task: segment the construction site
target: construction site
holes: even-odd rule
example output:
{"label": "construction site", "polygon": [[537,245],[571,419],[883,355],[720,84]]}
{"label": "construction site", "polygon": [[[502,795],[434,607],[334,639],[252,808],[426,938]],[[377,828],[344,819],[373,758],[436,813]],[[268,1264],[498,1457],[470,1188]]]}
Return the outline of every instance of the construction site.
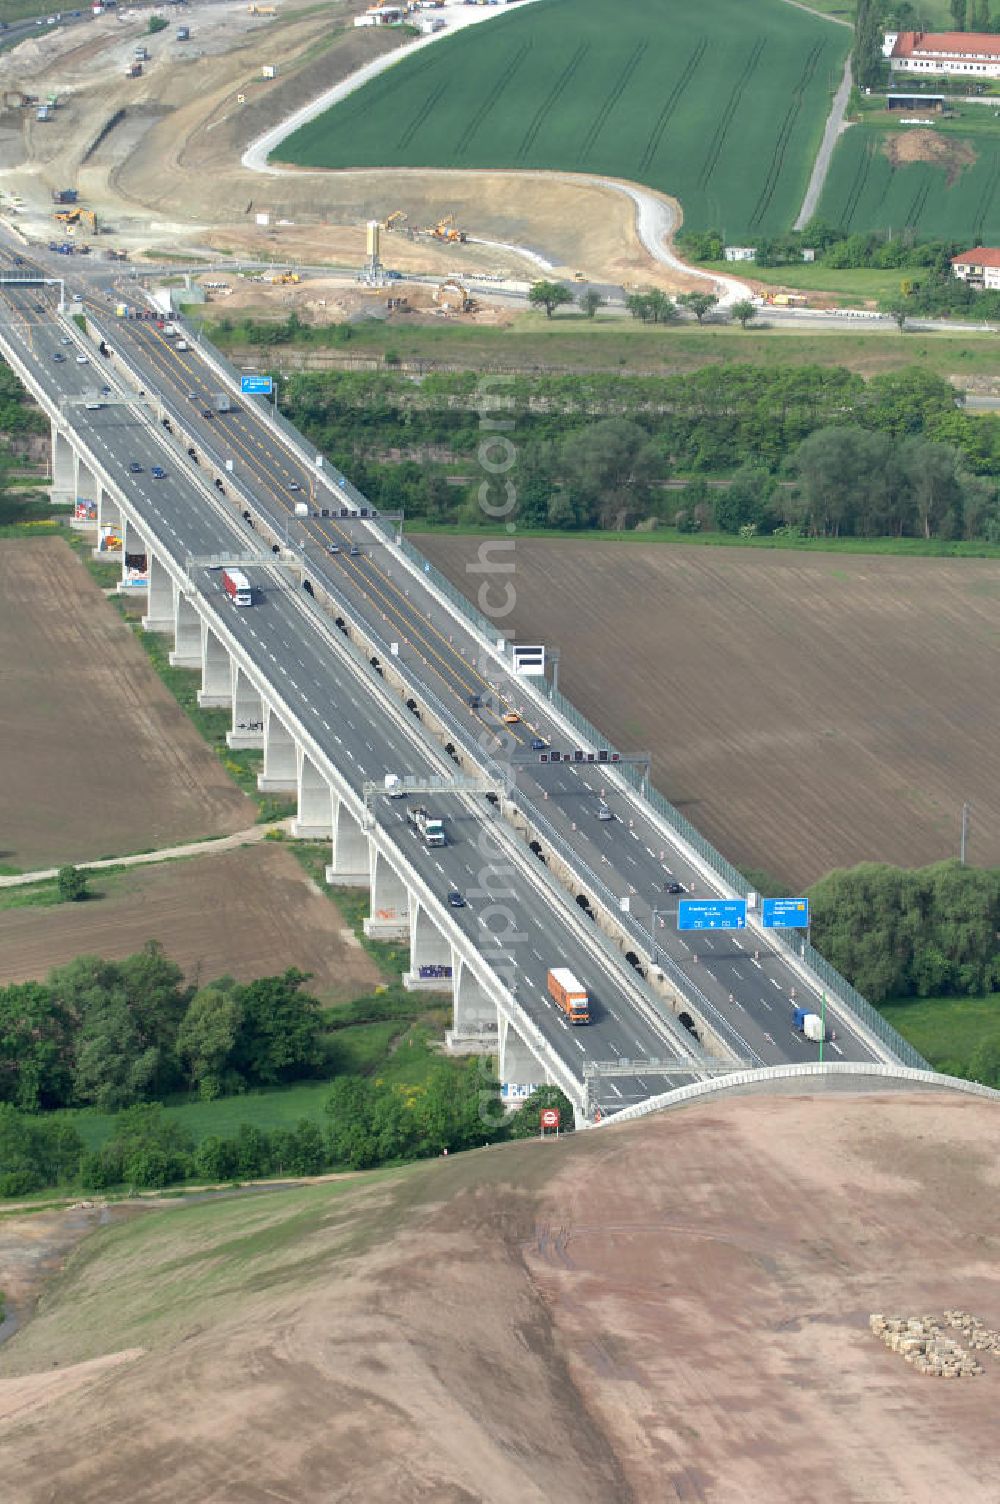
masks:
{"label": "construction site", "polygon": [[[180,254],[209,268],[223,255],[274,264],[277,276],[254,282],[251,303],[295,308],[306,317],[323,318],[333,288],[316,285],[315,274],[328,267],[340,301],[355,309],[372,303],[368,239],[370,223],[379,224],[384,269],[433,281],[406,299],[408,311],[442,317],[504,318],[502,298],[483,309],[483,281],[527,283],[540,277],[658,280],[667,270],[653,268],[636,235],[628,201],[594,186],[513,173],[393,171],[320,173],[299,170],[263,175],[241,166],[241,154],[273,122],[408,40],[389,25],[354,26],[358,5],[335,0],[321,12],[228,2],[185,8],[185,23],[149,32],[149,13],[120,8],[32,36],[0,56],[0,215],[29,241],[69,254],[142,262]],[[309,284],[292,278],[312,267]],[[481,286],[475,297],[465,284],[470,278]]]}

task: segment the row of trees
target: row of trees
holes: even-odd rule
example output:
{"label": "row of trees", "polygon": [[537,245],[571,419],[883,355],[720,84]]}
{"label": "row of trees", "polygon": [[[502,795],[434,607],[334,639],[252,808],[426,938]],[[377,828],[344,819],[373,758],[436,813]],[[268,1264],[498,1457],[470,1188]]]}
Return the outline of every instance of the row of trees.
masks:
{"label": "row of trees", "polygon": [[159,1099],[178,1091],[193,1091],[205,1098],[298,1079],[322,1071],[326,1057],[321,1037],[322,1015],[317,1001],[301,990],[308,977],[295,970],[242,985],[226,977],[200,990],[187,985],[179,968],[151,941],[142,951],[118,963],[87,956],[52,971],[44,983],[30,982],[0,988],[0,1101],[28,1112],[67,1106],[91,1106],[107,1111]]}
{"label": "row of trees", "polygon": [[[516,461],[506,476],[515,491],[518,525],[568,528],[625,526],[643,518],[730,531],[796,526],[816,535],[903,536],[998,539],[1000,527],[994,477],[1000,470],[1000,422],[960,412],[950,383],[916,368],[865,380],[848,370],[813,367],[774,370],[747,365],[709,366],[679,378],[518,377],[503,386]],[[288,398],[305,430],[346,468],[375,504],[442,521],[483,522],[478,471],[452,484],[448,470],[476,451],[482,438],[475,376],[428,375],[418,386],[402,377],[343,374],[292,378]],[[730,475],[729,491],[682,495],[665,484],[677,470]],[[382,457],[405,446],[414,458],[389,464]]]}
{"label": "row of trees", "polygon": [[[754,243],[757,266],[768,267],[801,264],[805,250],[814,251],[816,263],[833,269],[929,270],[950,275],[950,258],[967,247],[964,241],[919,241],[912,232],[851,232],[815,217],[801,230],[790,230],[774,236],[757,238]],[[723,258],[724,240],[720,231],[683,231],[678,239],[686,254],[695,261],[717,261]]]}
{"label": "row of trees", "polygon": [[420,1086],[394,1086],[360,1077],[345,1077],[334,1084],[323,1124],[303,1118],[294,1127],[266,1130],[244,1122],[232,1137],[209,1136],[197,1143],[182,1121],[158,1104],[141,1104],[119,1112],[110,1138],[97,1150],[87,1150],[75,1127],[64,1118],[29,1115],[0,1102],[0,1197],[18,1197],[55,1185],[102,1191],[118,1187],[157,1188],[186,1181],[218,1183],[267,1177],[312,1175],[343,1168],[361,1169],[448,1153],[537,1134],[542,1106],[559,1106],[564,1129],[573,1129],[572,1108],[557,1088],[543,1087],[517,1111],[508,1115],[500,1102],[500,1085],[475,1059],[437,1065]]}
{"label": "row of trees", "polygon": [[914,871],[873,863],[829,874],[810,890],[813,941],[822,954],[873,1002],[910,996],[971,995],[1000,991],[1000,950],[996,944],[1000,925],[1000,869],[984,870],[947,862]]}

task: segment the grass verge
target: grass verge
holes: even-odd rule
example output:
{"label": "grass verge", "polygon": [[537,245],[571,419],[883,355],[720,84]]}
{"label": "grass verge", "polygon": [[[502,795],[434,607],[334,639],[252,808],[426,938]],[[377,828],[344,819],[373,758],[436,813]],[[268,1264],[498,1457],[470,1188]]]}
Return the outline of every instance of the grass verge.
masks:
{"label": "grass verge", "polygon": [[949,1074],[967,1076],[971,1074],[970,1061],[974,1050],[988,1036],[1000,1033],[1000,993],[979,996],[911,998],[885,1002],[878,1008],[888,1022],[923,1055],[934,1068]]}

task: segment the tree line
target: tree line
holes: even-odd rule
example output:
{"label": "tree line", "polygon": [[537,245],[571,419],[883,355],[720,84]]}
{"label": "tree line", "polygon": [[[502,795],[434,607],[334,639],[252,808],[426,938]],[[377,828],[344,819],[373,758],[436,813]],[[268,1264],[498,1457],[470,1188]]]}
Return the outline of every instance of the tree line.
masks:
{"label": "tree line", "polygon": [[830,873],[810,889],[812,939],[818,950],[872,1002],[909,997],[977,995],[1000,991],[1000,950],[996,944],[1000,926],[1000,869],[980,869],[949,861],[913,870],[872,863]]}
{"label": "tree line", "polygon": [[[517,497],[517,525],[566,529],[628,526],[648,518],[686,528],[752,529],[762,533],[795,527],[811,535],[1000,540],[995,478],[1000,471],[1000,420],[962,413],[949,382],[917,368],[865,378],[843,368],[808,367],[775,369],[739,364],[709,366],[683,376],[649,377],[581,376],[513,377],[500,388],[515,460],[508,476]],[[484,522],[475,454],[482,439],[479,380],[472,374],[435,374],[416,382],[398,375],[326,373],[295,376],[287,384],[287,408],[311,439],[333,456],[377,506],[439,521]],[[726,492],[688,485],[682,493],[666,485],[677,474],[729,476]]]}
{"label": "tree line", "polygon": [[20,1197],[52,1186],[103,1192],[119,1188],[154,1189],[186,1182],[217,1183],[274,1177],[313,1175],[336,1169],[363,1169],[451,1153],[538,1134],[541,1107],[559,1106],[563,1130],[573,1130],[572,1106],[556,1087],[542,1087],[509,1115],[501,1104],[499,1083],[476,1059],[440,1063],[420,1085],[394,1085],[355,1076],[338,1079],[327,1103],[324,1123],[302,1117],[294,1127],[266,1130],[244,1122],[231,1137],[207,1136],[198,1143],[181,1119],[158,1103],[143,1103],[119,1111],[110,1138],[98,1149],[87,1149],[73,1123],[58,1115],[30,1115],[0,1102],[0,1198]]}
{"label": "tree line", "polygon": [[189,1091],[205,1099],[321,1074],[326,1064],[320,1003],[302,990],[306,975],[291,968],[282,975],[239,984],[227,976],[201,989],[186,984],[180,969],[151,941],[142,951],[119,962],[84,956],[50,972],[46,980],[0,987],[0,1101],[29,1114],[55,1108],[89,1106],[108,1112]]}

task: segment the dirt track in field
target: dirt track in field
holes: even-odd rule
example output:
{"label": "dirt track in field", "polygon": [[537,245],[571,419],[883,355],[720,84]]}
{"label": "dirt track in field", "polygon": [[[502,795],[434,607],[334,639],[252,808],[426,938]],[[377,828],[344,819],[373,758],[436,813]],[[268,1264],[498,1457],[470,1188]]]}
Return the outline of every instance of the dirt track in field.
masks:
{"label": "dirt track in field", "polygon": [[292,966],[313,974],[310,991],[330,1003],[357,996],[379,983],[379,972],[333,905],[311,882],[291,852],[276,843],[263,842],[233,851],[134,869],[125,874],[91,877],[92,901],[49,908],[0,910],[0,985],[36,978],[84,953],[117,959],[135,952],[151,939],[159,941],[192,983],[204,984],[228,973],[241,981],[279,973]]}
{"label": "dirt track in field", "polygon": [[[666,1504],[964,1504],[997,1504],[996,1429],[1000,1360],[983,1353],[983,1373],[949,1382],[922,1375],[868,1332],[869,1313],[908,1317],[958,1307],[999,1328],[996,1104],[964,1096],[835,1093],[831,1096],[724,1099],[574,1138],[494,1147],[369,1178],[142,1212],[84,1242],[21,1332],[0,1351],[0,1431],[6,1491],[19,1504],[161,1504],[178,1499],[237,1504],[316,1504],[363,1499],[375,1504]],[[0,1243],[0,1288],[19,1247],[10,1227]]]}
{"label": "dirt track in field", "polygon": [[[995,772],[1000,739],[1000,564],[996,561],[915,559],[587,541],[524,540],[516,549],[517,607],[504,629],[561,648],[560,687],[620,748],[653,752],[655,785],[738,866],[765,870],[796,890],[833,868],[873,859],[914,866],[957,855],[962,802],[972,804],[969,859],[979,865],[1000,865],[1000,786]],[[419,545],[472,598],[481,580],[463,570],[479,546],[475,539],[423,537]]]}
{"label": "dirt track in field", "polygon": [[255,807],[235,786],[157,676],[128,627],[104,599],[79,560],[60,539],[0,541],[0,862],[27,870],[157,848],[194,838],[243,830],[254,821]]}

